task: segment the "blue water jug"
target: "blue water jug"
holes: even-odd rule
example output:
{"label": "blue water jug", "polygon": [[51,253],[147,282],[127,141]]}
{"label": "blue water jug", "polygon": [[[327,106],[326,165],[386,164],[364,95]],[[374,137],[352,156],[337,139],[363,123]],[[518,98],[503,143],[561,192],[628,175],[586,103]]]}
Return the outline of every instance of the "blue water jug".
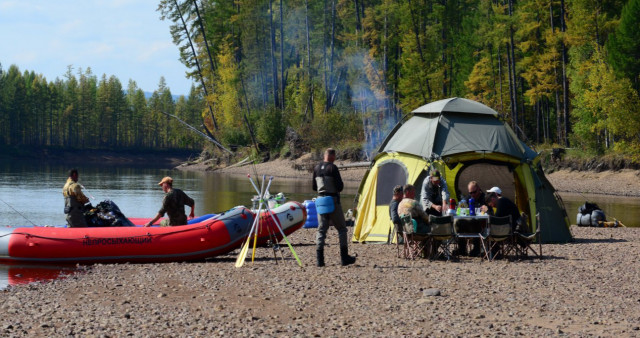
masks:
{"label": "blue water jug", "polygon": [[307,218],[305,223],[302,228],[317,228],[318,226],[318,217],[315,202],[311,200],[305,200],[303,203],[307,211]]}
{"label": "blue water jug", "polygon": [[473,197],[469,198],[469,215],[472,216],[476,216],[475,205],[475,201]]}

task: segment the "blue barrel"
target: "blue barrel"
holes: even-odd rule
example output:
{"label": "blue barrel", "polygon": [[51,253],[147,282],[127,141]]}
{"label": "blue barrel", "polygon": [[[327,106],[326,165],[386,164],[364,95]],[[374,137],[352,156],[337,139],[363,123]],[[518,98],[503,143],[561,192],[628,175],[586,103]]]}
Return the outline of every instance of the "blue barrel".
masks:
{"label": "blue barrel", "polygon": [[305,200],[303,203],[306,209],[307,213],[307,218],[305,223],[302,228],[317,228],[318,226],[318,217],[315,202],[311,200]]}

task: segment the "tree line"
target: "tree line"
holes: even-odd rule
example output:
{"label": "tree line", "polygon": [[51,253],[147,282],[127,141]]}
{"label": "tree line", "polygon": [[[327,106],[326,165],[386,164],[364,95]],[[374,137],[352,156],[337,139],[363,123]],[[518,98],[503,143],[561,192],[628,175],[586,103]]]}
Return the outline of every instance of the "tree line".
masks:
{"label": "tree line", "polygon": [[203,147],[201,138],[187,130],[165,113],[177,116],[196,125],[201,119],[201,108],[204,104],[202,95],[193,87],[188,97],[181,96],[176,102],[161,76],[157,90],[147,99],[144,92],[131,79],[125,89],[117,77],[103,75],[99,79],[90,69],[74,71],[70,65],[64,78],[49,82],[43,76],[30,71],[21,72],[15,64],[4,71],[0,63],[0,145],[15,146],[42,146],[87,149],[197,149]]}
{"label": "tree line", "polygon": [[[169,123],[162,111],[173,111],[225,145],[250,145],[257,142],[275,150],[285,146],[284,137],[288,126],[313,148],[329,145],[364,145],[371,152],[401,117],[423,104],[452,96],[471,98],[492,107],[529,144],[559,144],[597,155],[611,152],[640,157],[640,57],[640,0],[200,0],[159,0],[160,19],[171,21],[171,34],[190,77],[197,85],[186,99],[174,103],[162,82],[152,98],[144,102],[131,83],[125,92],[114,77],[98,80],[88,72],[68,73],[65,79],[47,83],[32,73],[21,74],[12,68],[0,76],[1,142],[16,142],[84,146],[83,141],[95,147],[104,144],[152,147],[197,147],[203,144],[177,122]],[[8,87],[21,94],[10,98]]]}
{"label": "tree line", "polygon": [[324,145],[339,142],[362,141],[370,145],[377,145],[401,116],[428,102],[454,96],[470,98],[484,103],[498,111],[501,118],[511,125],[520,138],[531,144],[547,143],[573,147],[593,153],[618,152],[640,154],[640,111],[638,107],[640,32],[638,0],[338,0],[161,0],[158,9],[162,18],[172,22],[171,34],[191,77],[204,89],[207,107],[206,126],[226,143],[250,143],[245,120],[256,124],[258,138],[272,146],[281,144],[284,129],[272,125],[277,120],[294,129],[312,145]]}

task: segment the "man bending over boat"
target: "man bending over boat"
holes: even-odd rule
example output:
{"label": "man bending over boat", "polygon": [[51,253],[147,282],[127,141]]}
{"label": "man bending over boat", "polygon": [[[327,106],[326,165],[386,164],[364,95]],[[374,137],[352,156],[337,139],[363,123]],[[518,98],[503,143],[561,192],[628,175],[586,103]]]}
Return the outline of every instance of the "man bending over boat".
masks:
{"label": "man bending over boat", "polygon": [[165,193],[162,206],[155,218],[149,222],[145,224],[145,227],[149,227],[166,213],[168,215],[168,219],[163,220],[160,224],[162,226],[170,226],[183,225],[187,224],[187,218],[184,207],[188,205],[191,209],[189,219],[194,218],[195,205],[194,200],[181,190],[172,187],[173,179],[167,176],[162,179],[159,184]]}
{"label": "man bending over boat", "polygon": [[78,183],[78,171],[76,168],[69,170],[69,176],[62,190],[65,202],[64,212],[67,214],[66,219],[69,227],[88,227],[84,216],[85,206],[89,201],[82,191],[82,185]]}

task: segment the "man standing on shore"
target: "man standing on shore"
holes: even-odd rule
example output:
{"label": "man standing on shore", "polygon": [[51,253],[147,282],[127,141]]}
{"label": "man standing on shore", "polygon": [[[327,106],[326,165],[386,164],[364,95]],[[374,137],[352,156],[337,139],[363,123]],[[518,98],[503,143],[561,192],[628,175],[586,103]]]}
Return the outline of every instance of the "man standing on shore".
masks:
{"label": "man standing on shore", "polygon": [[317,263],[318,268],[324,266],[324,249],[326,234],[331,223],[335,227],[339,235],[339,240],[341,263],[344,266],[355,263],[356,258],[348,255],[348,247],[347,230],[343,213],[340,202],[340,197],[339,193],[343,190],[344,185],[337,167],[334,163],[336,154],[334,149],[328,148],[324,153],[324,161],[316,166],[314,169],[312,186],[314,191],[317,191],[320,197],[325,197],[329,196],[333,199],[334,209],[331,213],[319,215],[319,224],[316,237]]}
{"label": "man standing on shore", "polygon": [[162,206],[155,218],[146,224],[145,227],[149,227],[166,213],[168,214],[168,219],[163,220],[160,225],[163,226],[187,225],[187,218],[184,207],[188,205],[191,209],[189,219],[194,218],[195,205],[194,200],[181,190],[172,187],[173,179],[167,176],[162,179],[159,183],[165,193],[165,196],[163,200]]}
{"label": "man standing on shore", "polygon": [[82,185],[78,184],[78,171],[76,168],[69,170],[68,178],[62,190],[65,203],[64,213],[67,214],[66,219],[69,227],[87,227],[85,216],[84,218],[85,205],[89,200],[82,191]]}

